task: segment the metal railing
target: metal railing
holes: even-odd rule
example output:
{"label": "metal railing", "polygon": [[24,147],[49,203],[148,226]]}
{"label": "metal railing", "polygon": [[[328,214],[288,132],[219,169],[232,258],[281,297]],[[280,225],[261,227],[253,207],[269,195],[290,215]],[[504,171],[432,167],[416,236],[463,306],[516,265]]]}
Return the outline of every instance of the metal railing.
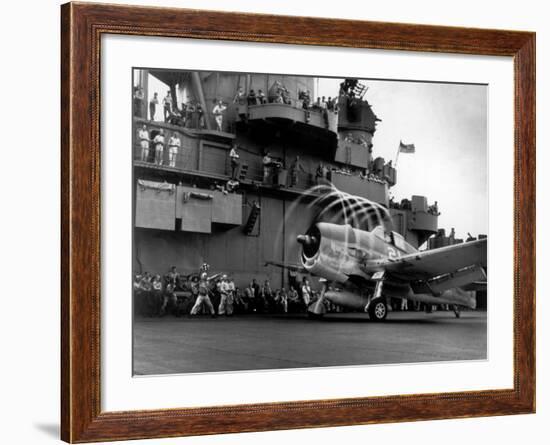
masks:
{"label": "metal railing", "polygon": [[[167,170],[171,169],[211,176],[215,179],[229,179],[232,174],[231,164],[228,156],[213,154],[211,156],[219,159],[212,159],[207,163],[203,161],[201,170],[198,166],[198,149],[191,147],[180,147],[177,152],[170,153],[169,148],[164,146],[162,150],[156,151],[151,142],[148,150],[142,149],[139,142],[134,146],[133,155],[133,159],[145,165],[165,169]],[[261,163],[262,157],[256,154],[256,162],[250,162],[250,153],[247,157],[240,162],[240,165],[246,164],[248,168],[244,177],[244,181],[251,181],[260,183],[264,183],[264,170]],[[297,189],[308,189],[312,184],[312,174],[301,171],[296,172],[295,178],[292,178],[292,172],[289,168],[288,171],[286,184],[279,184],[280,186],[293,187]],[[238,180],[240,173],[240,168],[238,167],[236,173]]]}
{"label": "metal railing", "polygon": [[[149,126],[158,126],[162,128],[176,128],[180,130],[209,130],[205,120],[208,118],[211,126],[211,131],[216,131],[216,124],[211,113],[186,112],[179,116],[174,114],[164,119],[163,109],[155,113],[156,118],[160,117],[164,120],[154,120],[150,119],[150,116],[145,116],[141,113],[138,112],[134,114],[134,118]],[[226,119],[225,117],[222,127],[222,132],[235,134],[235,123]]]}
{"label": "metal railing", "polygon": [[197,158],[193,150],[185,147],[181,147],[175,152],[164,144],[160,150],[156,150],[154,142],[149,142],[149,148],[143,148],[139,141],[134,147],[134,160],[149,164],[158,166],[175,168],[183,170],[197,170]]}

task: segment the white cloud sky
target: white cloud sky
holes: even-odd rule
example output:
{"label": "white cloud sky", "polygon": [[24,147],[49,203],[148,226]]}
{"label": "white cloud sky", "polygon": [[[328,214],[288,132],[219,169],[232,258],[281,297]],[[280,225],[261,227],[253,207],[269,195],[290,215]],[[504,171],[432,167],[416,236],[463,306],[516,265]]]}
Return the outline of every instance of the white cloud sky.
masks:
{"label": "white cloud sky", "polygon": [[[397,185],[390,190],[397,202],[414,194],[427,196],[429,203],[438,202],[440,213],[439,226],[449,231],[454,226],[458,237],[465,237],[468,231],[474,235],[487,234],[488,222],[487,179],[487,85],[475,85],[395,81],[363,80],[369,88],[365,96],[380,119],[373,140],[373,155],[395,160],[399,141],[416,144],[416,154],[399,154],[397,169]],[[326,79],[320,78],[318,96],[336,96],[341,79]]]}

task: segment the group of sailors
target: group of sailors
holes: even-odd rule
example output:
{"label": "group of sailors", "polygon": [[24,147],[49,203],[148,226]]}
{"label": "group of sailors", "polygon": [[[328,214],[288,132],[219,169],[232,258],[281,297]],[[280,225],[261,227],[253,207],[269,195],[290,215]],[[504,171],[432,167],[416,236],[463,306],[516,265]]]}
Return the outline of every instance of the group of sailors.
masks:
{"label": "group of sailors", "polygon": [[369,152],[372,152],[372,143],[371,143],[362,135],[357,135],[349,133],[348,132],[344,138],[344,141],[360,145],[369,149]]}
{"label": "group of sailors", "polygon": [[[140,157],[141,161],[146,162],[151,162],[158,165],[163,165],[164,161],[164,151],[166,146],[168,149],[168,167],[176,167],[176,161],[181,148],[181,140],[176,132],[173,132],[166,142],[165,130],[161,128],[151,140],[151,137],[147,125],[143,124],[141,128],[138,131],[137,136],[141,150]],[[151,145],[153,150],[151,152]]]}
{"label": "group of sailors", "polygon": [[[201,103],[197,101],[182,102],[181,109],[169,89],[161,101],[158,92],[154,92],[148,103],[149,120],[156,121],[158,108],[162,106],[163,122],[187,128],[202,129],[206,128],[205,111]],[[275,81],[269,89],[267,96],[262,89],[250,89],[247,94],[243,87],[239,87],[232,103],[251,106],[269,103],[278,103],[292,105],[292,99],[289,91],[280,81]],[[310,110],[338,112],[338,97],[317,97],[316,101],[312,101],[310,90],[299,90],[298,95],[298,105],[308,111],[308,119]],[[229,105],[219,99],[215,99],[211,112],[214,118],[217,131],[224,131],[224,115]],[[138,86],[134,88],[134,116],[147,119],[144,105],[146,100],[143,88]]]}
{"label": "group of sailors", "polygon": [[[176,167],[176,162],[181,156],[182,143],[179,134],[174,130],[167,138],[167,132],[163,128],[153,131],[153,137],[145,123],[138,129],[137,136],[140,148],[140,161],[149,162],[159,165],[165,165],[165,149],[167,149],[169,167]],[[326,180],[331,181],[333,173],[359,177],[370,181],[384,183],[385,179],[368,169],[358,170],[351,170],[350,168],[329,166],[320,162],[315,172],[315,183],[319,184]],[[263,175],[263,184],[284,185],[288,184],[279,184],[278,174],[284,167],[282,160],[273,156],[270,151],[266,151],[262,159]],[[233,144],[228,154],[231,171],[229,180],[222,191],[232,192],[236,190],[239,185],[237,178],[241,163],[237,145]],[[289,165],[290,182],[288,185],[292,187],[297,185],[299,172],[308,173],[300,161],[299,155]],[[407,203],[405,199],[400,205],[391,201],[390,205],[395,208],[407,208]],[[434,214],[438,215],[437,202],[427,210]],[[181,163],[177,166],[182,167]]]}
{"label": "group of sailors", "polygon": [[[412,201],[408,198],[403,199],[399,202],[394,201],[394,197],[392,196],[389,201],[389,207],[393,209],[402,210],[412,210]],[[438,205],[438,201],[435,201],[434,204],[428,206],[427,211],[430,215],[438,216],[441,214]],[[454,228],[453,233],[454,235]]]}
{"label": "group of sailors", "polygon": [[[186,276],[179,274],[174,265],[166,275],[152,275],[148,272],[135,275],[133,284],[136,314],[146,317],[162,317],[166,315],[183,316],[209,315],[213,317],[237,314],[269,314],[304,313],[310,305],[320,297],[320,291],[312,287],[306,276],[299,282],[295,282],[287,288],[273,289],[268,278],[261,284],[254,278],[243,288],[236,286],[234,279],[226,274],[220,273],[209,275],[209,265],[203,264],[198,275]],[[389,311],[416,311],[457,310],[454,305],[434,305],[417,302],[409,302],[405,299],[397,298],[388,298],[387,303]],[[325,299],[323,303],[327,312],[345,312],[344,308]]]}
{"label": "group of sailors", "polygon": [[265,93],[260,89],[258,89],[257,93],[254,89],[250,89],[248,93],[245,92],[243,87],[239,87],[235,96],[232,102],[241,105],[247,105],[251,106],[264,104],[268,102],[267,101]]}
{"label": "group of sailors", "polygon": [[[251,106],[260,105],[268,103],[274,103],[290,105],[294,104],[289,91],[280,81],[275,81],[269,89],[267,97],[261,88],[256,91],[251,88],[247,94],[243,87],[239,87],[235,96],[233,102],[241,106],[246,105]],[[338,103],[337,98],[328,97],[328,99],[324,96],[318,97],[316,101],[312,101],[310,90],[299,90],[296,106],[306,110],[306,121],[310,120],[310,110],[324,112],[325,119],[328,126],[328,116],[326,111],[331,111],[336,113],[338,109]]]}
{"label": "group of sailors", "polygon": [[[164,122],[169,124],[192,129],[204,129],[207,127],[206,122],[205,111],[201,103],[197,101],[190,101],[181,103],[181,107],[179,107],[171,92],[167,91],[165,96],[161,101],[157,92],[154,93],[148,104],[149,120],[153,121],[157,120],[158,109],[162,104],[162,117]],[[224,115],[227,105],[221,100],[215,100],[211,111],[213,116],[217,131],[224,131],[223,125]],[[144,106],[145,100],[143,89],[140,86],[134,89],[134,116],[145,119],[147,118]]]}
{"label": "group of sailors", "polygon": [[[166,133],[164,129],[155,130],[153,138],[146,124],[144,124],[137,130],[137,138],[140,148],[140,160],[144,162],[151,162],[162,166],[164,162],[164,151],[166,146],[168,149],[168,166],[172,167],[176,167],[176,161],[181,150],[181,140],[179,134],[174,130],[166,141]],[[237,180],[237,175],[240,164],[239,160],[240,156],[237,151],[237,147],[234,143],[229,152],[229,157],[231,169],[231,181]]]}
{"label": "group of sailors", "polygon": [[206,314],[213,316],[249,313],[275,313],[304,312],[309,305],[318,298],[319,292],[313,289],[305,276],[300,283],[295,283],[287,289],[283,288],[273,290],[268,278],[261,285],[253,278],[244,289],[237,287],[233,278],[223,273],[209,275],[209,267],[206,263],[201,266],[199,273],[188,276],[180,275],[175,266],[171,267],[170,271],[163,276],[158,274],[153,275],[148,272],[135,275],[133,283],[136,312],[142,316],[153,317],[161,317],[168,314],[176,316]]}
{"label": "group of sailors", "polygon": [[[327,181],[332,181],[332,175],[336,173],[349,176],[356,176],[364,180],[384,184],[389,180],[381,176],[382,172],[376,172],[372,169],[357,169],[353,170],[347,167],[338,167],[320,162],[317,167],[314,174],[314,184],[321,184]],[[262,159],[263,173],[263,184],[278,185],[283,186],[288,184],[279,184],[278,173],[286,167],[280,158],[274,157],[270,151],[266,151]],[[302,164],[299,156],[296,156],[289,166],[290,181],[288,185],[292,187],[297,185],[299,172],[309,174]],[[437,204],[429,210],[437,213]],[[391,167],[391,160],[388,165]]]}
{"label": "group of sailors", "polygon": [[368,169],[359,169],[353,170],[346,167],[339,167],[329,166],[320,162],[316,170],[315,175],[316,183],[319,184],[325,181],[332,181],[332,177],[333,173],[349,176],[356,176],[362,179],[382,184],[386,183],[387,179],[382,177]]}
{"label": "group of sailors", "polygon": [[316,101],[312,102],[311,94],[309,90],[301,90],[298,94],[298,98],[301,102],[303,109],[310,110],[316,110],[321,111],[326,110],[336,112],[338,111],[338,101],[336,97],[333,98],[331,97],[326,98],[326,96],[317,97]]}
{"label": "group of sailors", "polygon": [[[167,166],[176,168],[176,161],[181,155],[182,142],[178,133],[174,131],[168,136],[169,130],[161,129],[150,131],[145,123],[138,130],[137,138],[141,149],[140,158],[142,162],[149,162],[161,165],[165,164],[165,150],[167,150]],[[183,127],[194,126],[198,128],[204,128],[204,114],[199,103],[191,102],[182,105],[183,110],[179,110],[172,97],[171,92],[167,91],[166,95],[162,101],[165,122]],[[247,95],[241,86],[235,97],[234,102],[251,105],[269,102],[277,102],[286,103],[290,101],[288,90],[277,80],[270,89],[267,99],[261,88],[257,92],[251,89]],[[363,179],[383,183],[385,179],[371,168],[364,170],[353,170],[343,167],[330,167],[320,164],[315,173],[316,182],[322,179],[330,180],[333,172],[349,175],[356,175]],[[263,172],[263,183],[278,184],[278,174],[284,167],[283,162],[267,151],[262,158]],[[318,97],[315,103],[311,104],[309,90],[299,92],[299,97],[305,109],[310,110],[328,110],[337,111],[337,98]],[[226,191],[232,191],[238,186],[236,175],[239,169],[239,156],[234,145],[229,154],[231,169],[231,178]],[[223,131],[224,127],[224,115],[228,106],[221,100],[217,100],[212,110],[212,114],[216,124],[216,130]],[[306,172],[296,156],[296,160],[290,167],[290,186],[297,186],[299,171]],[[156,91],[149,104],[151,121],[155,119],[156,108],[160,102]],[[138,87],[135,91],[135,97],[138,101],[135,105],[136,110],[143,109],[139,105],[143,99],[143,90]]]}
{"label": "group of sailors", "polygon": [[[440,213],[438,207],[438,203],[436,200],[433,205],[428,206],[428,213],[432,214],[433,215],[438,216],[442,213]],[[454,227],[452,230],[454,235]]]}

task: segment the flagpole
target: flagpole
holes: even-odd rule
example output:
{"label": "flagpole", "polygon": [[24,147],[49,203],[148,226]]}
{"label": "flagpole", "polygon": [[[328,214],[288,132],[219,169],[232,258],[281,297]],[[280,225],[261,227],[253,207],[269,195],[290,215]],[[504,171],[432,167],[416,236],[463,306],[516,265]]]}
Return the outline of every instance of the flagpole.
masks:
{"label": "flagpole", "polygon": [[397,162],[398,160],[401,147],[401,140],[400,143],[398,147],[396,156],[394,164],[395,169],[397,166]]}

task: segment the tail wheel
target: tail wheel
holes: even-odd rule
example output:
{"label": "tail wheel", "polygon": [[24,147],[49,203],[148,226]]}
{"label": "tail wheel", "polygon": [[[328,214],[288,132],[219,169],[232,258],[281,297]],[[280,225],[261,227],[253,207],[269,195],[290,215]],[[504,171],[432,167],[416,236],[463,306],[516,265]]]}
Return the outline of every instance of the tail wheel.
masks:
{"label": "tail wheel", "polygon": [[387,307],[386,303],[385,298],[377,298],[372,301],[369,307],[368,311],[370,319],[374,321],[382,321],[386,318],[387,314]]}

